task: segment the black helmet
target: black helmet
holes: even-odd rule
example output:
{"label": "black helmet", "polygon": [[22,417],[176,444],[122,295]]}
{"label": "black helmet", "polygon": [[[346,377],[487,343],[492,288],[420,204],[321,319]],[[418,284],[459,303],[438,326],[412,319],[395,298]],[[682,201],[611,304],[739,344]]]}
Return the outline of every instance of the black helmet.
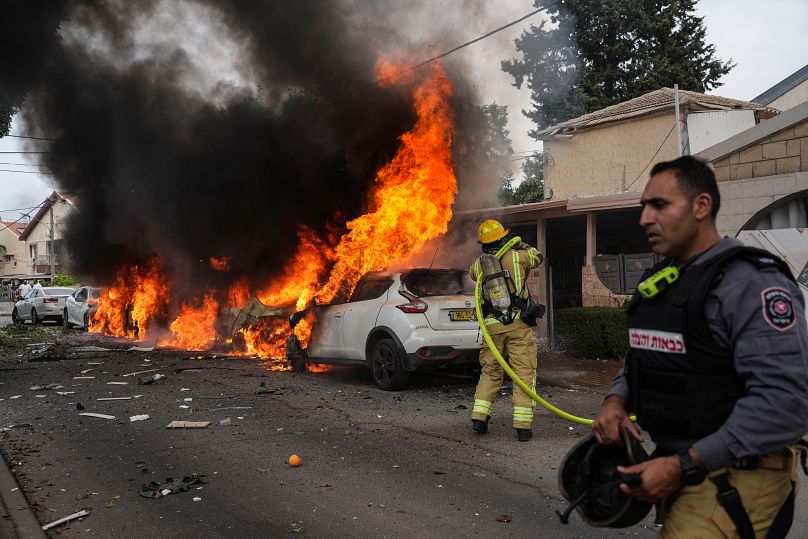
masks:
{"label": "black helmet", "polygon": [[643,479],[637,474],[622,474],[617,471],[617,466],[629,466],[648,460],[649,456],[640,443],[635,440],[626,430],[621,428],[620,432],[624,446],[600,445],[592,434],[578,443],[565,457],[559,470],[559,487],[562,494],[571,505],[563,514],[558,512],[562,523],[566,524],[573,509],[577,510],[585,522],[595,527],[606,527],[621,528],[634,525],[641,521],[650,511],[652,504],[639,501],[619,490],[620,483],[627,483],[633,487],[639,486]]}

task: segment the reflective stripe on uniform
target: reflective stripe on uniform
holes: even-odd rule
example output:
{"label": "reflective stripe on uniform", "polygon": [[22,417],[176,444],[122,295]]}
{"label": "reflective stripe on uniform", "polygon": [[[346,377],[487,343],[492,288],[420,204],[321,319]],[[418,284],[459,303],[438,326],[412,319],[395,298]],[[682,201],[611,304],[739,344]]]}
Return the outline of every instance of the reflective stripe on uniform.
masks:
{"label": "reflective stripe on uniform", "polygon": [[512,259],[514,271],[514,280],[515,292],[518,293],[522,290],[522,280],[521,269],[519,261],[519,255],[518,251],[512,251]]}
{"label": "reflective stripe on uniform", "polygon": [[521,407],[514,406],[513,418],[515,422],[532,422],[533,416],[533,408]]}
{"label": "reflective stripe on uniform", "polygon": [[476,399],[474,402],[473,413],[480,413],[488,415],[492,415],[491,414],[493,403],[491,402],[480,399]]}

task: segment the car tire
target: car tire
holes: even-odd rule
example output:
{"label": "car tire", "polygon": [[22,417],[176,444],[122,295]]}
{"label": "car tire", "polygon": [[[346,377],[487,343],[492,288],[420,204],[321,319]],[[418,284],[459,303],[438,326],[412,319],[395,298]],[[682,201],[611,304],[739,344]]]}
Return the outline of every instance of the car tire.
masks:
{"label": "car tire", "polygon": [[68,316],[67,309],[64,309],[62,319],[63,328],[68,329],[71,327],[69,321]]}
{"label": "car tire", "polygon": [[83,327],[84,331],[89,331],[89,314],[85,311],[83,318]]}
{"label": "car tire", "polygon": [[20,318],[16,307],[14,307],[11,315],[13,324],[17,325],[21,325],[25,322]]}
{"label": "car tire", "polygon": [[392,339],[382,339],[373,346],[370,356],[370,361],[371,375],[374,382],[380,389],[388,391],[395,391],[403,389],[406,385],[410,377],[410,373],[404,369],[400,351]]}
{"label": "car tire", "polygon": [[37,325],[39,322],[37,313],[35,309],[36,308],[32,308],[31,313],[31,317],[32,325]]}

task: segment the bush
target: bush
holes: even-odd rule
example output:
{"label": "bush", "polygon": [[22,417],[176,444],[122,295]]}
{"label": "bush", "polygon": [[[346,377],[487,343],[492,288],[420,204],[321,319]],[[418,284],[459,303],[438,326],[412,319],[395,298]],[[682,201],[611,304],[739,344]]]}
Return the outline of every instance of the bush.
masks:
{"label": "bush", "polygon": [[75,277],[69,274],[63,274],[57,273],[52,280],[52,286],[73,286],[79,282]]}
{"label": "bush", "polygon": [[594,307],[587,308],[572,308],[555,310],[554,315],[555,348],[585,357],[598,358],[622,358],[628,350],[628,334],[626,322],[626,310],[622,308]]}

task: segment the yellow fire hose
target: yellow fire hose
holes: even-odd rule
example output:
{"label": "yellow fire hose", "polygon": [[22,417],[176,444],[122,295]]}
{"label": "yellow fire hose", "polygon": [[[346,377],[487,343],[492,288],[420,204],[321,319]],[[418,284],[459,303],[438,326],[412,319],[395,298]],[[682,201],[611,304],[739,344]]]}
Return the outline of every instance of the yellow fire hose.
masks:
{"label": "yellow fire hose", "polygon": [[481,295],[482,279],[477,277],[475,289],[475,311],[479,327],[484,338],[489,348],[500,365],[517,386],[523,390],[533,400],[544,408],[562,418],[572,422],[584,425],[591,425],[593,420],[572,415],[556,407],[547,401],[541,398],[536,392],[517,376],[502,356],[493,341],[485,325],[480,300]]}

